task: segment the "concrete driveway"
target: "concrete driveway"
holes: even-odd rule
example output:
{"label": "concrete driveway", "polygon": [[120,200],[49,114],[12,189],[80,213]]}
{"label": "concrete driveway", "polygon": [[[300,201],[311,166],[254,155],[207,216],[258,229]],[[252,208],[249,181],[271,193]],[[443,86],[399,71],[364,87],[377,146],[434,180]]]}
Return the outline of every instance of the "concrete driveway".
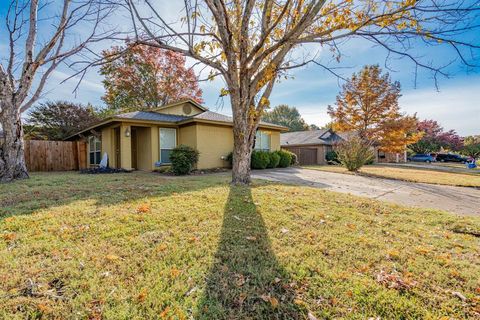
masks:
{"label": "concrete driveway", "polygon": [[437,185],[376,178],[345,174],[335,173],[299,168],[280,169],[255,171],[252,172],[254,178],[263,179],[285,183],[296,184],[328,189],[332,191],[346,193],[399,204],[409,206],[438,209],[455,213],[467,215],[480,215],[480,190],[472,188],[468,188]]}

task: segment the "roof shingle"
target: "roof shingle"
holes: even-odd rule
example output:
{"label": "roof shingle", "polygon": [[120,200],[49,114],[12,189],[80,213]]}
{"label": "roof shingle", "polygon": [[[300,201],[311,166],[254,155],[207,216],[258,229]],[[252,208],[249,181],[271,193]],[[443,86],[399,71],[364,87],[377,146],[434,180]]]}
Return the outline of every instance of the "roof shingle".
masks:
{"label": "roof shingle", "polygon": [[281,144],[282,146],[295,145],[317,145],[321,144],[326,145],[331,145],[338,141],[343,139],[342,134],[336,133],[330,130],[320,129],[321,130],[302,131],[283,133],[280,136]]}
{"label": "roof shingle", "polygon": [[140,120],[152,121],[167,122],[171,122],[173,123],[188,119],[189,117],[178,115],[165,114],[156,112],[146,111],[136,111],[132,112],[126,113],[116,115],[115,118],[131,119]]}

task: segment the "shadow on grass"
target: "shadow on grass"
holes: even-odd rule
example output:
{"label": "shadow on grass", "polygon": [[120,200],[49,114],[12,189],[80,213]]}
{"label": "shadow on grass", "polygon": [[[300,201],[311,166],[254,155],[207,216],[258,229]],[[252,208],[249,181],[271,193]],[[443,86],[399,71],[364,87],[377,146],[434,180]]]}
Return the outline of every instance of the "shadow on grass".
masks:
{"label": "shadow on grass", "polygon": [[154,197],[167,197],[173,194],[196,191],[224,183],[228,180],[228,176],[214,175],[205,178],[193,176],[183,177],[164,177],[154,173],[140,172],[113,174],[81,174],[74,172],[54,172],[50,173],[33,173],[30,179],[21,180],[6,184],[0,184],[0,221],[4,218],[11,216],[32,214],[37,211],[70,204],[74,202],[87,200],[94,201],[95,206],[109,206]]}
{"label": "shadow on grass", "polygon": [[289,275],[280,265],[272,250],[265,223],[252,198],[251,191],[249,187],[231,187],[225,207],[223,223],[219,243],[212,267],[206,279],[206,289],[197,306],[196,319],[305,319],[305,313],[299,306],[294,303],[295,293],[290,287]]}

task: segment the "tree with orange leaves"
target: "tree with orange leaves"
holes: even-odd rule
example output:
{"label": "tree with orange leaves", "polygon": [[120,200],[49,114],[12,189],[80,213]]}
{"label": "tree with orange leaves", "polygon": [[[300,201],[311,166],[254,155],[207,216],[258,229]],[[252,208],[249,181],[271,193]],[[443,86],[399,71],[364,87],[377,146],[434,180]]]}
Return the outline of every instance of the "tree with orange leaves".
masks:
{"label": "tree with orange leaves", "polygon": [[105,57],[116,57],[107,61],[101,68],[101,74],[105,76],[103,83],[106,90],[106,94],[102,98],[112,112],[124,111],[145,110],[153,109],[169,103],[188,98],[192,99],[199,103],[203,103],[202,91],[199,87],[197,77],[192,68],[185,67],[186,57],[180,53],[149,46],[127,43],[125,47],[115,47],[103,53]]}
{"label": "tree with orange leaves", "polygon": [[341,132],[354,131],[362,138],[379,145],[381,150],[387,152],[403,152],[408,144],[414,143],[421,138],[421,134],[417,132],[417,116],[409,116],[400,112],[398,101],[400,95],[400,82],[392,82],[389,73],[383,73],[378,65],[364,67],[360,72],[356,73],[344,84],[341,92],[337,97],[335,106],[328,106],[328,112],[334,122],[334,129]]}

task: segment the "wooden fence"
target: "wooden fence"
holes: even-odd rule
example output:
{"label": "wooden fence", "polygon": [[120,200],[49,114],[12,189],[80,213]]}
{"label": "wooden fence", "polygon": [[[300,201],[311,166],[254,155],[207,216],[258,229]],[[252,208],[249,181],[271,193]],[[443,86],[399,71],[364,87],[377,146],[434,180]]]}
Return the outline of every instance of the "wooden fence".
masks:
{"label": "wooden fence", "polygon": [[87,144],[83,141],[55,141],[33,140],[25,140],[25,158],[27,167],[29,171],[61,171],[78,170],[86,167],[87,162],[86,153]]}

